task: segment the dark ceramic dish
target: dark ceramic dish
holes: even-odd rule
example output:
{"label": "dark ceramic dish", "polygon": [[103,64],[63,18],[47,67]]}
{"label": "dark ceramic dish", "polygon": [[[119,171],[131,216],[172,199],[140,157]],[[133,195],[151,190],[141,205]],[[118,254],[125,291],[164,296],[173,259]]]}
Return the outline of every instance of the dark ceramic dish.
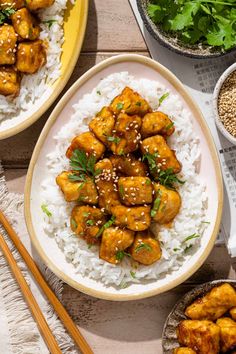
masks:
{"label": "dark ceramic dish", "polygon": [[171,37],[168,33],[163,31],[160,26],[154,24],[148,15],[147,10],[147,6],[150,1],[148,0],[137,0],[137,5],[141,16],[146,28],[151,35],[162,45],[167,48],[177,53],[188,57],[195,58],[212,58],[221,56],[227,54],[236,48],[231,49],[230,51],[224,52],[220,49],[215,48],[210,46],[199,45],[195,45],[189,46],[182,42],[176,37]]}
{"label": "dark ceramic dish", "polygon": [[176,304],[168,316],[163,329],[162,338],[162,345],[164,354],[173,354],[173,349],[179,346],[176,333],[176,329],[178,325],[182,320],[187,319],[184,313],[185,309],[195,300],[199,297],[203,296],[209,291],[216,286],[220,285],[224,283],[229,283],[236,289],[236,280],[229,280],[217,280],[205,283],[198,286],[184,295],[180,301]]}

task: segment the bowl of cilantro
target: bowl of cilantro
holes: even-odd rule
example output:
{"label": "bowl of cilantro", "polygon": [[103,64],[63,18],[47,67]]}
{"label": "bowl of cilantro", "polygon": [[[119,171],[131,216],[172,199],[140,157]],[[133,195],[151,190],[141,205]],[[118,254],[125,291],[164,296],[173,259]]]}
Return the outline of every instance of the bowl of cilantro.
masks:
{"label": "bowl of cilantro", "polygon": [[153,37],[162,45],[177,53],[194,58],[208,58],[217,57],[226,54],[236,48],[236,0],[141,0],[137,0],[138,9],[146,28]]}

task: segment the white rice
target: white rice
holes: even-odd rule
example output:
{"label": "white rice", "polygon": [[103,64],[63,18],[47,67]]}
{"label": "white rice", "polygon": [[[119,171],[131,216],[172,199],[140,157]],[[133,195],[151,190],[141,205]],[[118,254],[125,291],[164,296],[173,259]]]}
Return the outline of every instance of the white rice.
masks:
{"label": "white rice", "polygon": [[[48,97],[52,93],[50,86],[59,78],[60,74],[62,45],[64,40],[63,21],[64,11],[66,7],[67,0],[55,0],[55,3],[50,7],[38,11],[38,16],[40,19],[40,26],[41,28],[40,39],[46,40],[48,44],[47,55],[47,61],[46,65],[33,75],[23,75],[19,96],[15,98],[0,96],[0,129],[8,128],[18,122],[23,120],[27,111],[34,112]],[[54,20],[50,28],[48,24],[42,21]]]}
{"label": "white rice", "polygon": [[[196,166],[200,158],[200,152],[198,139],[193,130],[190,112],[183,108],[182,103],[178,96],[170,92],[169,97],[165,99],[161,105],[160,110],[170,115],[175,124],[175,132],[168,140],[170,145],[176,152],[178,158],[182,164],[181,178],[186,181],[179,189],[182,199],[182,207],[175,219],[171,228],[161,227],[156,224],[152,225],[152,229],[162,243],[162,259],[149,266],[139,265],[137,269],[133,269],[128,256],[118,265],[112,265],[98,258],[98,246],[93,246],[89,249],[85,241],[73,234],[69,225],[70,216],[74,203],[66,203],[60,190],[55,181],[55,177],[63,170],[69,169],[69,163],[65,155],[66,149],[74,136],[88,130],[88,123],[91,119],[104,105],[108,105],[113,98],[127,85],[139,92],[150,104],[154,110],[158,108],[158,98],[168,91],[163,85],[158,82],[144,79],[137,80],[126,72],[121,72],[109,76],[100,81],[99,85],[90,93],[85,95],[74,107],[74,113],[66,124],[55,137],[56,146],[55,150],[46,156],[48,170],[51,176],[42,183],[42,199],[52,214],[50,218],[44,215],[44,228],[49,237],[54,237],[58,245],[64,253],[67,260],[73,264],[78,273],[98,280],[111,285],[125,286],[131,282],[139,282],[145,279],[151,280],[159,278],[170,272],[179,268],[183,263],[199,247],[200,241],[198,237],[185,242],[188,236],[195,233],[202,234],[205,214],[204,207],[207,197],[205,191],[205,187],[201,182],[196,170]],[[186,247],[193,245],[192,249],[186,252]]]}

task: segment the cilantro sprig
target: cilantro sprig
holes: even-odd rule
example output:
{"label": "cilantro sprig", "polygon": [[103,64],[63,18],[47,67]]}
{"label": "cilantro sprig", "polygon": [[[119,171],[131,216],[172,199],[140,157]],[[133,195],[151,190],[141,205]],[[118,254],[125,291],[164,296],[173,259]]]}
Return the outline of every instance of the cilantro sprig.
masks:
{"label": "cilantro sprig", "polygon": [[160,189],[157,192],[157,196],[154,201],[153,206],[153,208],[151,210],[151,217],[155,217],[155,216],[159,209],[161,204],[161,199],[162,193]]}
{"label": "cilantro sprig", "polygon": [[129,253],[122,250],[118,250],[116,253],[116,260],[121,261],[122,261],[125,255],[129,257],[131,257],[131,255]]}
{"label": "cilantro sprig", "polygon": [[9,8],[1,9],[0,12],[0,25],[6,22],[10,16],[16,12],[16,10],[15,10],[11,7],[7,7]]}
{"label": "cilantro sprig", "polygon": [[151,250],[152,252],[152,248],[148,243],[142,242],[135,248],[135,253],[137,253],[141,251],[142,250],[146,250],[150,252]]}
{"label": "cilantro sprig", "polygon": [[147,7],[148,13],[152,20],[165,31],[177,36],[182,42],[192,45],[201,43],[207,45],[215,47],[219,47],[224,50],[228,50],[236,45],[236,4],[234,0],[191,0],[152,0]]}
{"label": "cilantro sprig", "polygon": [[70,159],[70,165],[72,169],[72,170],[76,172],[71,174],[67,177],[72,181],[85,181],[87,176],[94,179],[97,175],[101,173],[101,169],[95,169],[96,157],[92,155],[87,156],[85,151],[78,149],[75,150],[74,150]]}
{"label": "cilantro sprig", "polygon": [[97,238],[102,235],[103,231],[111,226],[115,221],[115,217],[113,215],[110,220],[105,223],[100,229],[96,235],[96,239]]}

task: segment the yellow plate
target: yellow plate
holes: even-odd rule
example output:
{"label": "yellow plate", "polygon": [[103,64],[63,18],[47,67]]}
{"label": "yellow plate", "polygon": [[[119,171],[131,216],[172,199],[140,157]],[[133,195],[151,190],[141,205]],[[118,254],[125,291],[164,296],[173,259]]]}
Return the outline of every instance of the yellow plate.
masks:
{"label": "yellow plate", "polygon": [[88,12],[88,0],[76,0],[73,5],[68,1],[64,16],[64,42],[62,47],[63,51],[61,57],[61,75],[53,85],[52,88],[52,92],[40,108],[32,114],[28,110],[24,120],[7,129],[0,130],[0,140],[13,136],[27,128],[40,118],[45,111],[49,108],[59,95],[65,86],[71,75],[78,59],[83,41],[86,27]]}

